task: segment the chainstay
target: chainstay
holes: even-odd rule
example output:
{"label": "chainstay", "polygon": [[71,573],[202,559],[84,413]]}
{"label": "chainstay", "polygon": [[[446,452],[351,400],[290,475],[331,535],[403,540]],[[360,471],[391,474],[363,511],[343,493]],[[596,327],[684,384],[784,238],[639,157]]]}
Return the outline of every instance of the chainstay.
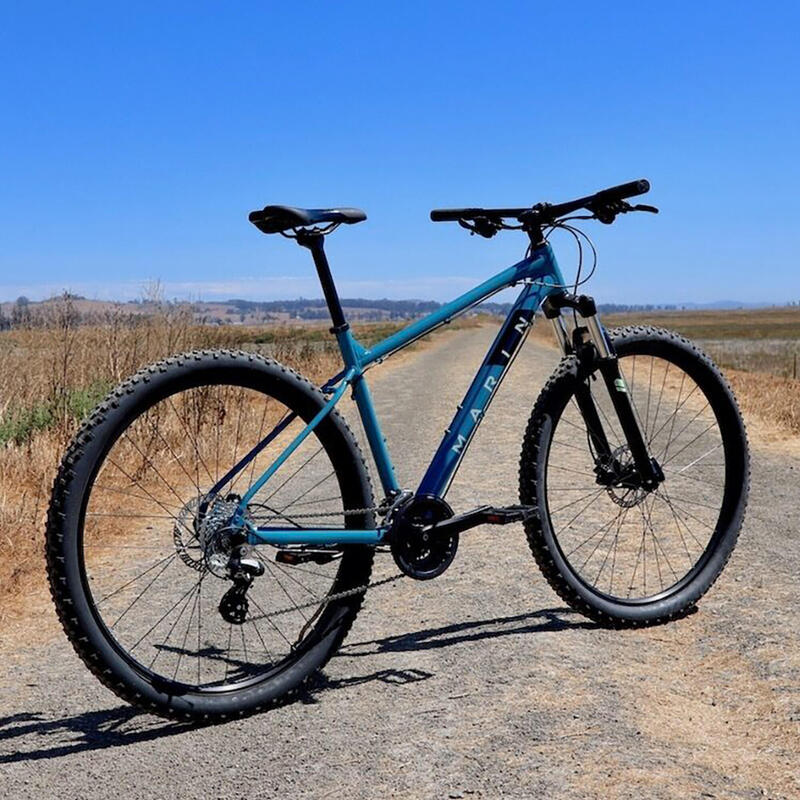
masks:
{"label": "chainstay", "polygon": [[[319,614],[328,604],[350,597],[366,593],[368,590],[393,583],[404,577],[404,573],[400,573],[347,590],[331,594],[300,604],[289,606],[264,614],[248,617],[247,622],[254,622],[272,618],[292,612],[313,608],[317,608]],[[383,515],[391,511],[392,505],[343,510],[332,512],[322,512],[302,514],[292,514],[291,519],[361,515],[368,513],[377,513]],[[277,519],[285,519],[288,515],[252,515],[252,519],[262,521]]]}

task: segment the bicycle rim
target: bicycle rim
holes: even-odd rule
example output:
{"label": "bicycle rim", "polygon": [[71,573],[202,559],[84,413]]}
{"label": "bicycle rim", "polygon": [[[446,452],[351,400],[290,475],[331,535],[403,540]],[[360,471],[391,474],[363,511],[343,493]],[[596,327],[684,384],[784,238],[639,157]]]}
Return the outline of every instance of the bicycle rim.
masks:
{"label": "bicycle rim", "polygon": [[[231,623],[220,612],[220,602],[233,585],[220,568],[226,552],[220,531],[200,521],[199,511],[209,490],[238,460],[293,411],[281,400],[249,385],[221,383],[182,388],[150,403],[111,437],[111,442],[87,489],[79,545],[85,595],[101,628],[116,651],[151,683],[175,685],[197,692],[235,691],[268,679],[287,668],[325,632],[319,630],[326,594],[348,587],[348,554],[324,564],[285,565],[275,561],[275,548],[258,548],[256,556],[265,569],[246,592],[247,611],[243,622]],[[342,512],[349,506],[345,478],[324,426],[307,439],[263,488],[248,507],[248,518],[256,524],[268,517],[299,526],[346,526],[354,522]],[[220,516],[228,511],[306,423],[298,416],[244,469],[227,481],[217,494]],[[208,557],[215,551],[223,555],[216,562]]]}
{"label": "bicycle rim", "polygon": [[[637,417],[651,453],[663,469],[665,479],[654,492],[625,487],[623,482],[610,486],[597,485],[598,458],[592,449],[587,428],[573,395],[567,398],[550,436],[544,487],[545,499],[556,544],[571,570],[591,591],[614,602],[634,605],[655,603],[678,592],[703,569],[725,528],[723,519],[732,476],[728,467],[719,404],[707,375],[660,353],[622,353],[618,363]],[[605,386],[599,377],[587,381],[619,472],[633,462]]]}

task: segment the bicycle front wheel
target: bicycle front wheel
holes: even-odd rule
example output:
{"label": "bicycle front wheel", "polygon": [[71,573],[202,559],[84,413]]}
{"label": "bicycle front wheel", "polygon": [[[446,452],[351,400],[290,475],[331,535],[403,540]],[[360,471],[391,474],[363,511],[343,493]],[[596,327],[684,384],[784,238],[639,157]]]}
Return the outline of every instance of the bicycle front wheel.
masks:
{"label": "bicycle front wheel", "polygon": [[[709,589],[723,569],[735,545],[744,516],[748,492],[749,462],[745,429],[732,392],[712,361],[689,341],[667,330],[636,326],[609,332],[633,407],[650,452],[663,470],[664,481],[651,491],[633,486],[624,476],[630,473],[632,458],[602,378],[570,357],[563,360],[541,393],[528,424],[520,464],[520,500],[538,510],[525,524],[529,543],[540,569],[556,592],[575,609],[604,624],[630,626],[659,623],[686,612]],[[609,465],[594,451],[588,428],[576,401],[576,390],[589,390],[612,453]],[[607,480],[608,469],[619,472],[619,480]]]}
{"label": "bicycle front wheel", "polygon": [[[82,427],[64,458],[54,486],[47,531],[47,560],[51,589],[62,624],[75,649],[92,672],[123,699],[152,712],[178,718],[220,719],[253,711],[287,695],[334,654],[358,612],[371,569],[374,548],[354,545],[291,565],[276,559],[276,548],[261,545],[250,554],[256,576],[244,593],[229,568],[234,540],[227,525],[240,497],[326,403],[322,393],[301,376],[273,361],[248,353],[220,351],[188,354],[148,367],[115,390]],[[252,524],[272,519],[293,527],[374,527],[372,494],[363,458],[344,420],[334,411],[322,422],[255,496],[246,511]],[[279,432],[244,468],[229,476],[230,469],[272,432]]]}

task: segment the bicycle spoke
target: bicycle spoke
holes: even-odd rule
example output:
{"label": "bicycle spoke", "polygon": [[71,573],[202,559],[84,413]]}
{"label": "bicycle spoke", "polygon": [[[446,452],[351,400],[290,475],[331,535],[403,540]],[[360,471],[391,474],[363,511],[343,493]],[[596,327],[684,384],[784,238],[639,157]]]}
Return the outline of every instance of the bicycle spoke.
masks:
{"label": "bicycle spoke", "polygon": [[[181,524],[190,535],[193,535],[193,531],[186,526],[177,516],[173,515],[167,507],[142,487],[140,487],[155,503],[170,515],[175,522]],[[109,456],[108,462],[129,479],[133,481],[132,477]],[[179,501],[181,499],[178,495]]]}
{"label": "bicycle spoke", "polygon": [[263,608],[259,605],[255,599],[251,597],[250,599],[253,604],[260,613],[262,618],[266,620],[284,640],[291,649],[292,643],[280,629],[269,614],[266,613]]}
{"label": "bicycle spoke", "polygon": [[570,552],[566,553],[566,557],[568,558],[584,546],[590,541],[602,532],[611,524],[616,520],[611,520],[610,522],[606,522],[602,525],[574,548]]}
{"label": "bicycle spoke", "polygon": [[651,437],[648,436],[649,429],[650,407],[652,384],[652,377],[655,360],[656,359],[650,358],[650,367],[648,383],[646,414],[645,424],[643,432],[649,443]]}
{"label": "bicycle spoke", "polygon": [[554,514],[579,502],[586,498],[591,496],[592,500],[598,496],[605,490],[603,486],[595,489],[568,503],[552,510],[550,514]]}
{"label": "bicycle spoke", "polygon": [[270,501],[284,486],[301,472],[319,453],[323,452],[323,448],[320,447],[290,475],[270,494],[264,499],[265,503]]}
{"label": "bicycle spoke", "polygon": [[[269,407],[269,403],[267,400],[264,404],[258,435],[255,440],[258,444],[262,441],[263,437],[264,426],[266,421],[267,411]],[[257,457],[254,457],[251,462],[250,473],[247,487],[244,494],[246,494],[252,486],[254,481],[255,470],[257,459]]]}
{"label": "bicycle spoke", "polygon": [[653,419],[653,429],[654,433],[649,436],[647,440],[648,447],[650,447],[657,434],[655,433],[657,421],[661,405],[664,389],[666,384],[666,380],[671,364],[668,362],[663,376],[661,387]]}
{"label": "bicycle spoke", "polygon": [[266,569],[290,602],[293,605],[297,612],[307,620],[308,619],[301,608],[278,578],[275,575],[268,562],[264,561],[260,562],[265,566]]}
{"label": "bicycle spoke", "polygon": [[200,590],[202,583],[203,577],[202,575],[198,585],[198,591],[194,598],[190,615],[178,655],[178,659],[173,674],[173,680],[177,680],[177,676],[179,671],[182,658],[185,651],[195,611],[197,608]]}
{"label": "bicycle spoke", "polygon": [[162,564],[167,561],[172,561],[176,556],[174,553],[161,559],[144,571],[115,590],[96,601],[95,600],[95,605],[99,605],[117,594],[143,577]]}
{"label": "bicycle spoke", "polygon": [[667,445],[658,458],[659,462],[665,460],[669,446],[671,440],[677,441],[680,437],[698,418],[706,408],[710,408],[710,405],[707,401],[702,408],[692,417],[678,433],[678,434],[668,440]]}
{"label": "bicycle spoke", "polygon": [[[629,509],[624,508],[621,515],[619,513],[616,519],[617,522],[615,530],[614,541],[611,547],[606,551],[606,555],[594,580],[594,585],[599,586],[600,584],[600,578],[613,548],[613,550],[615,555],[619,535],[621,527],[625,520]],[[612,575],[611,580],[613,584],[613,572],[615,560],[615,556],[612,562],[611,575]]]}
{"label": "bicycle spoke", "polygon": [[118,494],[132,497],[139,500],[155,502],[151,495],[140,494],[110,486],[103,484],[95,483],[93,489],[98,489],[113,492]]}
{"label": "bicycle spoke", "polygon": [[585,568],[589,561],[605,539],[612,527],[614,522],[615,522],[622,516],[622,508],[620,510],[615,518],[607,528],[600,540],[595,545],[595,546],[586,558],[581,566],[581,571]]}
{"label": "bicycle spoke", "polygon": [[699,478],[689,475],[682,474],[682,471],[668,470],[664,469],[665,476],[669,476],[670,480],[677,479],[687,480],[696,483],[700,484],[705,487],[708,487],[724,489],[724,484],[717,483],[703,478]]}
{"label": "bicycle spoke", "polygon": [[564,529],[568,529],[572,523],[576,521],[591,505],[594,499],[592,499],[579,510],[577,514],[571,518],[569,522],[562,526],[560,526]]}
{"label": "bicycle spoke", "polygon": [[[175,407],[171,397],[168,397],[167,400],[178,421],[183,428],[191,442],[198,462],[196,465],[199,471],[199,465],[202,465],[210,480],[214,480],[213,476],[201,456],[198,449],[196,437],[192,435],[188,428]],[[197,484],[199,485],[199,474],[198,472]]]}
{"label": "bicycle spoke", "polygon": [[171,564],[174,563],[174,556],[165,563],[163,567],[156,575],[134,599],[110,627],[113,630],[119,623],[129,612],[148,591],[156,581]]}
{"label": "bicycle spoke", "polygon": [[137,648],[147,636],[155,630],[161,622],[165,620],[180,603],[184,601],[187,596],[196,589],[197,584],[194,584],[156,621],[136,642],[130,649],[130,653]]}
{"label": "bicycle spoke", "polygon": [[[548,513],[563,554],[584,581],[618,597],[638,600],[666,590],[687,575],[705,549],[692,518],[719,510],[725,485],[724,466],[711,460],[723,447],[711,403],[686,372],[665,359],[636,355],[620,358],[620,372],[627,385],[631,405],[649,448],[663,469],[668,482],[680,487],[678,502],[666,495],[663,482],[653,493],[620,480],[597,485],[599,455],[575,436],[579,430],[585,437],[589,434],[573,393],[550,434],[545,489]],[[599,391],[592,394],[615,460],[603,470],[629,469],[633,459],[624,437],[617,446],[618,429],[610,399]],[[712,531],[713,526],[703,523],[704,530]]]}
{"label": "bicycle spoke", "polygon": [[156,651],[153,658],[150,663],[149,667],[152,669],[156,661],[178,624],[190,602],[193,599],[192,594],[190,594],[172,625],[171,625],[160,646],[155,646]]}
{"label": "bicycle spoke", "polygon": [[677,413],[680,406],[680,401],[682,394],[685,381],[685,372],[682,376],[677,399],[675,410],[671,416],[670,432],[667,438],[667,443],[665,449],[664,460],[666,463],[666,455],[668,452],[674,429]]}
{"label": "bicycle spoke", "polygon": [[703,551],[704,546],[697,538],[691,528],[684,519],[684,515],[706,527],[709,530],[714,531],[713,527],[709,525],[683,508],[678,510],[675,503],[671,500],[665,490],[664,493],[656,492],[656,496],[661,498],[683,522],[686,530],[692,537]]}
{"label": "bicycle spoke", "polygon": [[688,443],[679,450],[673,454],[671,458],[667,459],[663,462],[665,465],[669,463],[682,453],[702,436],[713,428],[717,425],[716,420],[715,420],[705,429],[696,436]]}
{"label": "bicycle spoke", "polygon": [[[349,559],[356,565],[363,556],[340,552],[330,565],[285,565],[256,552],[265,574],[255,577],[244,595],[252,610],[237,627],[224,617],[220,598],[233,587],[225,572],[225,559],[231,551],[224,531],[236,497],[232,490],[254,486],[262,469],[261,449],[236,471],[223,489],[211,495],[208,490],[237,465],[241,456],[264,442],[274,420],[293,419],[298,413],[262,391],[233,385],[186,388],[153,403],[114,439],[97,472],[98,477],[87,496],[82,547],[92,603],[121,652],[145,672],[156,674],[167,685],[184,681],[204,692],[220,686],[234,687],[256,675],[269,676],[309,633],[327,603],[343,564]],[[338,463],[325,448],[316,431],[270,484],[266,502],[252,502],[247,509],[249,523],[276,518],[279,526],[319,528],[322,518],[342,519],[345,513]]]}
{"label": "bicycle spoke", "polygon": [[306,490],[280,509],[280,513],[284,512],[289,508],[293,506],[296,502],[309,494],[323,483],[335,476],[335,472],[332,470],[310,488]]}
{"label": "bicycle spoke", "polygon": [[279,569],[281,573],[286,575],[291,580],[299,586],[312,597],[317,597],[316,593],[310,589],[298,579],[290,573],[294,568],[280,564],[276,562],[273,562]]}
{"label": "bicycle spoke", "polygon": [[675,415],[688,401],[692,395],[698,388],[695,384],[690,393],[686,397],[681,404],[667,419],[658,430],[654,434],[651,441],[655,441],[655,439],[664,429],[668,425],[672,422],[674,424]]}

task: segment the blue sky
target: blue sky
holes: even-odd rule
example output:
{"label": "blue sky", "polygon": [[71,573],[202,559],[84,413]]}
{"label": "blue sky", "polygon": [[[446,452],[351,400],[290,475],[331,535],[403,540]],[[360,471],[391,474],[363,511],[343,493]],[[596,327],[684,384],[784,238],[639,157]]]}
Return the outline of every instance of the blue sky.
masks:
{"label": "blue sky", "polygon": [[[279,298],[320,295],[308,254],[280,237],[264,237],[247,223],[248,210],[271,203],[313,206],[352,205],[366,209],[368,222],[337,232],[328,243],[330,256],[343,296],[448,298],[520,256],[526,242],[516,233],[482,241],[451,224],[431,224],[429,209],[446,205],[520,205],[563,200],[634,178],[649,177],[660,216],[627,216],[609,229],[594,222],[586,228],[600,248],[599,272],[588,289],[603,301],[651,302],[800,299],[798,259],[800,199],[800,56],[797,45],[800,3],[489,2],[319,3],[3,3],[0,33],[0,298],[39,297],[66,288],[95,297],[135,298],[147,280],[161,278],[169,295],[207,299],[226,297]],[[574,250],[566,239],[559,253],[566,275],[573,270]]]}

